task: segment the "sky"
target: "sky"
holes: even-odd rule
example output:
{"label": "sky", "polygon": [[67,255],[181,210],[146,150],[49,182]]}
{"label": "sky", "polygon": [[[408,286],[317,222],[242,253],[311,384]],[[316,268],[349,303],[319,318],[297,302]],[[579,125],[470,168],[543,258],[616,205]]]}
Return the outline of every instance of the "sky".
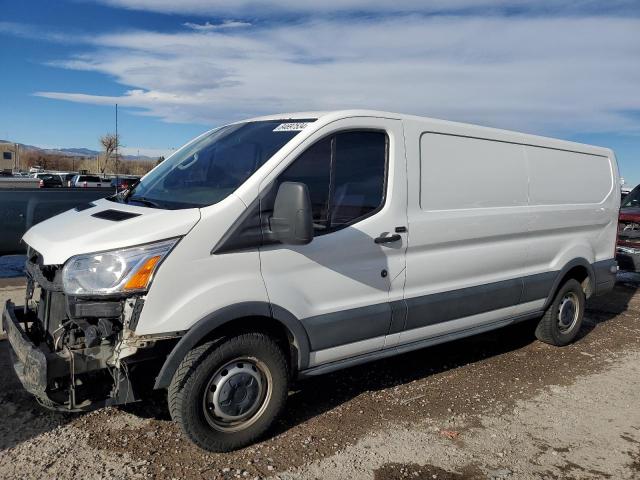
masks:
{"label": "sky", "polygon": [[622,175],[630,186],[640,183],[640,0],[631,0],[327,0],[319,1],[293,0],[92,0],[18,1],[0,0],[0,139],[48,147],[84,147],[98,149],[98,136],[114,130],[115,104],[119,105],[119,131],[127,154],[164,155],[211,127],[248,117],[279,112],[357,108],[388,110],[527,132],[610,147],[616,151]]}

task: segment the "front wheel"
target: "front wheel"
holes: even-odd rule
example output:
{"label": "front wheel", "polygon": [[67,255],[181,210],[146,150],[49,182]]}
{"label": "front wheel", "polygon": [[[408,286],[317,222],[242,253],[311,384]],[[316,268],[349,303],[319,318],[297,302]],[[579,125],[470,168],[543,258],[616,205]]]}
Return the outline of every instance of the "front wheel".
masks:
{"label": "front wheel", "polygon": [[537,338],[546,343],[557,346],[564,346],[572,342],[576,337],[580,329],[582,324],[586,301],[584,292],[580,283],[574,279],[569,279],[560,288],[538,325],[535,332]]}
{"label": "front wheel", "polygon": [[243,447],[254,442],[266,432],[283,410],[288,392],[288,370],[284,352],[272,338],[262,333],[255,332],[242,334],[207,343],[193,349],[181,363],[168,389],[169,409],[172,417],[192,441],[203,449],[215,452],[224,452]]}

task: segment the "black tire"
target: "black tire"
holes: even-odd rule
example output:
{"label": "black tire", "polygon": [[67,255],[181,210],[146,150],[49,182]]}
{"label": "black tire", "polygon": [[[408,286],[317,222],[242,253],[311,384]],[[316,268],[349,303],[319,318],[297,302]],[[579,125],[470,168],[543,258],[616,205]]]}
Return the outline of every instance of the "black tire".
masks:
{"label": "black tire", "polygon": [[[252,444],[264,434],[283,411],[288,394],[288,365],[283,351],[271,337],[262,333],[255,332],[239,334],[204,344],[195,348],[184,358],[174,376],[168,390],[168,403],[172,419],[179,424],[187,437],[200,447],[211,452],[226,452]],[[237,406],[236,397],[246,399],[256,398],[246,414],[253,408],[258,409],[246,422],[227,426],[226,421],[215,414],[222,412],[221,408],[234,409],[232,414],[236,414],[245,406]],[[231,392],[224,401],[216,401],[219,410],[214,411],[214,402],[210,397],[216,390],[229,392],[231,388]],[[260,376],[263,380],[252,379],[248,374]],[[256,394],[258,383],[264,393]],[[229,402],[235,402],[235,406],[229,407]],[[254,372],[249,372],[247,363]],[[232,383],[231,378],[240,379]],[[236,396],[238,389],[243,390]]]}
{"label": "black tire", "polygon": [[[569,279],[560,287],[555,296],[553,301],[549,306],[544,315],[538,324],[535,333],[536,337],[541,341],[556,346],[564,346],[572,342],[576,337],[581,327],[585,309],[586,300],[584,292],[580,283],[574,279]],[[571,308],[571,304],[575,305],[575,312],[566,311]],[[563,305],[568,298],[571,303]]]}

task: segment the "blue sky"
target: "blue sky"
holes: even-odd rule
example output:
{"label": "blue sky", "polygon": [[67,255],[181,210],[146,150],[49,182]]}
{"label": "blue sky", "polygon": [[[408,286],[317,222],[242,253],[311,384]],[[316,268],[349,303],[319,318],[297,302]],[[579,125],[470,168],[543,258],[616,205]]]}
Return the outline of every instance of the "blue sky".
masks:
{"label": "blue sky", "polygon": [[274,0],[266,3],[253,0],[148,0],[40,1],[22,2],[2,0],[0,24],[0,57],[3,67],[0,79],[0,138],[48,147],[97,147],[98,136],[113,129],[114,103],[120,104],[119,129],[130,153],[154,154],[169,151],[210,127],[245,117],[282,111],[346,108],[375,108],[470,122],[608,146],[616,150],[622,174],[629,184],[640,183],[640,3],[636,0],[398,0],[394,3],[371,0]]}

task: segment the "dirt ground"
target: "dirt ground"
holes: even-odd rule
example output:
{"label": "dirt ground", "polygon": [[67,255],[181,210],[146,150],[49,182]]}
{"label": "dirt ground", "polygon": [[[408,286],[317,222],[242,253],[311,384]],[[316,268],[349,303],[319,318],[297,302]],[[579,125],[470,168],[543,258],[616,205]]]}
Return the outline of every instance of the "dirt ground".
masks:
{"label": "dirt ground", "polygon": [[[40,408],[18,383],[11,369],[6,341],[0,341],[0,479],[44,478],[79,479],[161,478],[215,479],[248,478],[317,478],[394,480],[405,479],[588,479],[593,478],[640,479],[640,293],[636,294],[640,276],[621,276],[613,293],[591,300],[579,341],[565,348],[555,348],[534,340],[532,323],[521,324],[490,333],[301,382],[292,390],[285,416],[265,441],[231,454],[208,454],[191,445],[171,422],[162,398],[121,408],[109,408],[82,415],[52,413]],[[0,285],[0,299],[20,295],[12,285]]]}

